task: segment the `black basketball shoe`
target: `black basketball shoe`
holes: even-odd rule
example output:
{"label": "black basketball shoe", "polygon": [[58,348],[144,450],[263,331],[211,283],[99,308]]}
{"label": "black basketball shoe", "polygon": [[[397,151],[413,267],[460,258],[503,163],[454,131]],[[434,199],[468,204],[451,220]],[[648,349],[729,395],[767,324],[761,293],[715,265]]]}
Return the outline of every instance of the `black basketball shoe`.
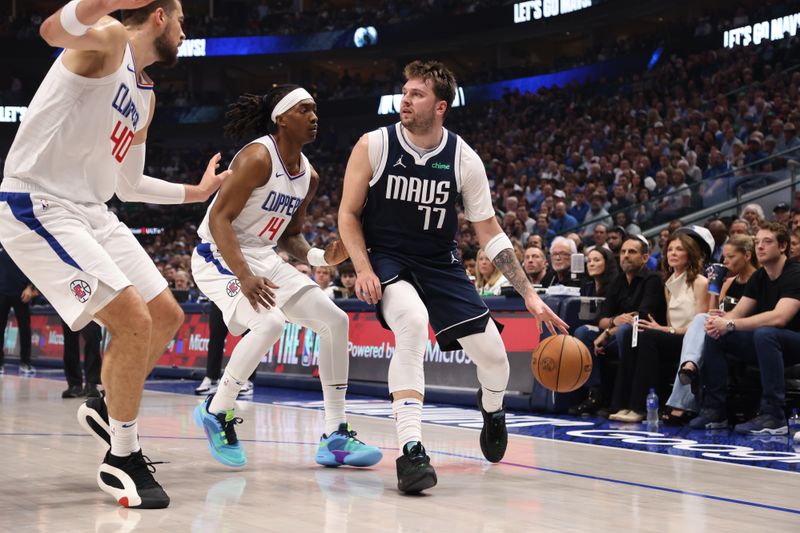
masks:
{"label": "black basketball shoe", "polygon": [[437,483],[437,477],[434,469],[430,464],[430,459],[425,450],[421,442],[417,442],[412,445],[408,442],[403,449],[403,455],[396,459],[396,464],[398,480],[398,488],[401,492],[410,493],[418,493],[424,490],[434,487]]}
{"label": "black basketball shoe", "polygon": [[79,424],[91,435],[95,437],[100,444],[105,448],[110,447],[110,439],[109,418],[106,404],[103,397],[88,398],[79,408],[77,415]]}
{"label": "black basketball shoe", "polygon": [[155,509],[166,508],[170,502],[169,497],[153,477],[155,470],[154,464],[162,464],[152,462],[139,451],[125,457],[118,457],[111,454],[109,449],[98,470],[97,481],[100,488],[105,492],[109,494],[122,506],[128,508]]}
{"label": "black basketball shoe", "polygon": [[482,389],[478,388],[477,402],[484,420],[484,424],[480,436],[480,446],[483,454],[487,460],[493,463],[501,461],[505,454],[508,441],[508,436],[505,419],[505,411],[501,408],[500,410],[490,413],[486,412],[482,405]]}

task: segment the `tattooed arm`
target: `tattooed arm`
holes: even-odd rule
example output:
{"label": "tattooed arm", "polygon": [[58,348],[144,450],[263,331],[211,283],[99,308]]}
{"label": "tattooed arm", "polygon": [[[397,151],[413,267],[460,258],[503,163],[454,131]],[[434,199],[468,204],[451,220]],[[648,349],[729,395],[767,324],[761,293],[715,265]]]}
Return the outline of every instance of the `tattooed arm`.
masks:
{"label": "tattooed arm", "polygon": [[485,220],[473,223],[478,241],[492,259],[497,268],[501,271],[516,290],[523,297],[527,309],[548,328],[552,334],[557,335],[559,330],[564,334],[568,334],[568,325],[544,303],[528,280],[516,256],[509,240],[504,234],[495,216]]}
{"label": "tattooed arm", "polygon": [[524,297],[532,287],[519,262],[514,252],[513,248],[505,248],[498,253],[493,260],[493,262],[497,268],[506,278],[519,294]]}

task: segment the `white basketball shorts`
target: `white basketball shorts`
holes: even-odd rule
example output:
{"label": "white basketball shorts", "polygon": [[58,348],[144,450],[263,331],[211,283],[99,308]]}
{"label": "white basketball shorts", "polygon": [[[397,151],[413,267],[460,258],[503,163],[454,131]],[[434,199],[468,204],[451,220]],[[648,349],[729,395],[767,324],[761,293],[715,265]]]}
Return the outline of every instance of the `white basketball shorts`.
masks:
{"label": "white basketball shorts", "polygon": [[80,330],[92,320],[93,316],[125,288],[132,285],[148,303],[167,288],[167,283],[129,229],[103,204],[77,204],[40,191],[37,186],[12,178],[5,178],[0,189],[0,241],[13,260],[73,330]]}
{"label": "white basketball shorts", "polygon": [[[244,297],[241,291],[240,282],[227,265],[214,244],[202,243],[195,248],[192,257],[192,273],[198,288],[219,307],[223,314],[224,321],[232,335],[241,335],[247,328],[233,319],[237,305]],[[299,292],[310,287],[319,287],[314,281],[287,263],[270,248],[245,248],[241,250],[254,275],[266,277],[280,288],[274,290],[276,307],[280,309]],[[260,306],[258,312],[266,312]]]}

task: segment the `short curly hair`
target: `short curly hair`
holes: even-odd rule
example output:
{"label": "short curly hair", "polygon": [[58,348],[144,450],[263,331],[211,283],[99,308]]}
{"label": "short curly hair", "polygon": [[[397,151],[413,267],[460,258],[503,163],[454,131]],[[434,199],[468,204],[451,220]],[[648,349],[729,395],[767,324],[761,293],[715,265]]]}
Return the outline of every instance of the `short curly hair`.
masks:
{"label": "short curly hair", "polygon": [[431,80],[433,84],[433,92],[437,99],[444,100],[447,104],[447,112],[450,108],[455,97],[457,85],[455,77],[451,70],[447,68],[444,64],[438,61],[428,61],[416,60],[404,66],[404,75],[407,80],[418,78],[425,81]]}

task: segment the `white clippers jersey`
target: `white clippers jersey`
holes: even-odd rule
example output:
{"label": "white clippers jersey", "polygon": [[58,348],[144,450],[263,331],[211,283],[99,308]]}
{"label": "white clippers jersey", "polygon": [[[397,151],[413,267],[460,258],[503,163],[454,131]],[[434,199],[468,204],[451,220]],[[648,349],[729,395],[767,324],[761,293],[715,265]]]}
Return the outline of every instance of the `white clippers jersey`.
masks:
{"label": "white clippers jersey", "polygon": [[[275,246],[295,212],[305,198],[309,188],[311,171],[307,158],[301,153],[301,167],[298,175],[290,175],[278,152],[277,144],[270,134],[252,141],[263,145],[268,149],[272,163],[272,172],[266,184],[254,190],[239,215],[232,223],[235,234],[242,248],[262,248]],[[210,205],[197,233],[204,242],[216,245],[209,228],[209,215],[217,198],[215,197]]]}
{"label": "white clippers jersey", "polygon": [[52,195],[78,203],[104,203],[113,196],[120,168],[132,144],[134,133],[144,128],[148,120],[153,84],[137,79],[133,55],[129,44],[125,49],[123,61],[117,71],[103,78],[86,78],[69,71],[63,63],[63,52],[55,61],[35,94],[6,159],[4,174],[34,184]]}

